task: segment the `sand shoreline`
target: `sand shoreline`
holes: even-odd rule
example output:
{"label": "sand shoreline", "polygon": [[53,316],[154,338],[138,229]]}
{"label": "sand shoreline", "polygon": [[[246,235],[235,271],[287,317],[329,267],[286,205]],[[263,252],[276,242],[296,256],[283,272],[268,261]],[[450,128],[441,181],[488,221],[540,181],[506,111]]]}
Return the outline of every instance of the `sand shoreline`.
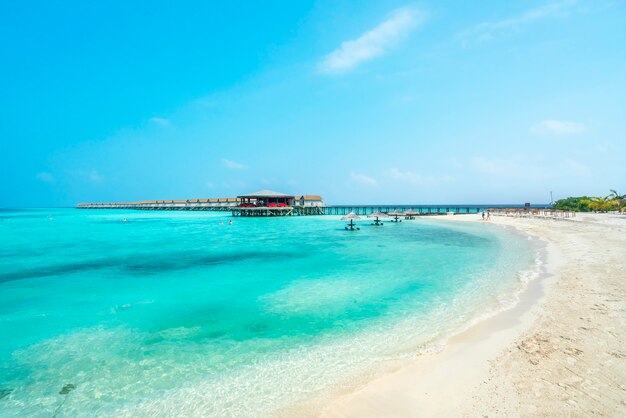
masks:
{"label": "sand shoreline", "polygon": [[[319,400],[299,407],[299,414],[328,417],[357,417],[469,416],[592,415],[617,416],[626,414],[626,346],[624,342],[626,301],[626,220],[608,215],[583,215],[572,221],[495,217],[492,223],[517,229],[547,242],[546,277],[530,282],[515,306],[479,322],[451,338],[441,352],[423,355],[407,361],[392,372],[383,375],[350,392],[338,394],[320,404]],[[480,221],[475,215],[448,217],[450,221]]]}

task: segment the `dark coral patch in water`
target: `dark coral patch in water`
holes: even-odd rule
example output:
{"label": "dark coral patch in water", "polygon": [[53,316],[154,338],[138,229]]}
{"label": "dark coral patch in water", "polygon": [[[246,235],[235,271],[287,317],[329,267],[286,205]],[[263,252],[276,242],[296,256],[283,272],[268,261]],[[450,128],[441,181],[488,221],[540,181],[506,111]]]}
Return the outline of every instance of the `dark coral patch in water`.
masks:
{"label": "dark coral patch in water", "polygon": [[131,258],[114,258],[95,260],[79,263],[69,263],[0,274],[0,283],[9,281],[34,278],[74,274],[79,272],[113,268],[123,269],[134,273],[149,274],[166,271],[181,270],[201,266],[208,266],[257,260],[270,261],[299,257],[304,255],[300,253],[288,252],[249,252],[245,253],[207,254],[191,254],[187,253],[158,257],[151,257],[143,259]]}
{"label": "dark coral patch in water", "polygon": [[66,395],[68,394],[76,388],[77,387],[73,384],[67,384],[61,389],[62,390],[58,393],[62,395]]}
{"label": "dark coral patch in water", "polygon": [[13,389],[0,389],[0,399],[1,399],[9,395],[13,392]]}

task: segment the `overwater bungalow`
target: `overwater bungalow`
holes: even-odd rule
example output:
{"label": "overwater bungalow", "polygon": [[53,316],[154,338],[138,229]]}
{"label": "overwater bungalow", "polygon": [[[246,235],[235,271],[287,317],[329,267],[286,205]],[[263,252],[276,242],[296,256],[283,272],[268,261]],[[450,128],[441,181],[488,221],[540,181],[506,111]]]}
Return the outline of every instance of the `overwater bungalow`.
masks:
{"label": "overwater bungalow", "polygon": [[209,200],[208,198],[204,198],[202,199],[198,199],[198,203],[197,205],[202,208],[210,206],[209,205]]}
{"label": "overwater bungalow", "polygon": [[156,204],[156,201],[145,200],[141,201],[135,202],[133,206],[137,208],[149,208],[151,205]]}
{"label": "overwater bungalow", "polygon": [[324,202],[321,196],[317,195],[303,195],[301,196],[296,196],[294,199],[294,206],[309,207],[317,206],[320,207],[324,207]]}
{"label": "overwater bungalow", "polygon": [[281,193],[269,190],[262,190],[257,192],[245,195],[241,195],[237,197],[239,200],[239,207],[245,207],[252,204],[256,207],[292,207],[294,204],[295,196]]}
{"label": "overwater bungalow", "polygon": [[233,216],[259,216],[324,215],[325,207],[322,197],[317,195],[303,195],[296,197],[291,195],[268,190],[263,190],[250,194],[224,198],[195,198],[171,200],[145,200],[133,202],[78,203],[77,207],[87,209],[132,209],[155,210],[187,210],[200,211],[204,210],[232,212]]}
{"label": "overwater bungalow", "polygon": [[262,190],[254,193],[237,196],[238,202],[237,207],[232,209],[233,216],[287,216],[292,215],[294,208],[294,204],[295,196],[277,192],[270,190]]}
{"label": "overwater bungalow", "polygon": [[196,198],[194,199],[187,199],[186,202],[186,208],[190,210],[202,210],[208,206],[208,199],[204,198]]}

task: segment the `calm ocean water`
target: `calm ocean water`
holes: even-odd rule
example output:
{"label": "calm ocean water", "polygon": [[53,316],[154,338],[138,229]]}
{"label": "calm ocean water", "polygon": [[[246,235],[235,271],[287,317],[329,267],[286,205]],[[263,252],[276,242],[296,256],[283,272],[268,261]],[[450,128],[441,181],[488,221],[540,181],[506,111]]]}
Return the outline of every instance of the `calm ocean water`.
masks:
{"label": "calm ocean water", "polygon": [[521,285],[521,273],[534,267],[537,249],[531,240],[493,225],[454,223],[423,218],[374,228],[367,219],[360,221],[361,231],[347,232],[336,217],[241,219],[213,213],[41,209],[0,211],[0,416],[139,416],[148,415],[257,416],[344,384],[388,360],[399,359],[433,347],[446,336],[477,318],[510,302]]}

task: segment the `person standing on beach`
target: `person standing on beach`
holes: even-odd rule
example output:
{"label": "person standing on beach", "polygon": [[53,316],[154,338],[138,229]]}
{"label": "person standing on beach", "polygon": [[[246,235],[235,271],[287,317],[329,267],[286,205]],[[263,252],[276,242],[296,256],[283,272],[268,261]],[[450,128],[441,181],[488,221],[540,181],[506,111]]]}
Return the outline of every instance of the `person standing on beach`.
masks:
{"label": "person standing on beach", "polygon": [[491,220],[491,215],[489,209],[487,212],[487,220]]}
{"label": "person standing on beach", "polygon": [[485,218],[485,213],[486,212],[482,211],[482,219],[484,222]]}

